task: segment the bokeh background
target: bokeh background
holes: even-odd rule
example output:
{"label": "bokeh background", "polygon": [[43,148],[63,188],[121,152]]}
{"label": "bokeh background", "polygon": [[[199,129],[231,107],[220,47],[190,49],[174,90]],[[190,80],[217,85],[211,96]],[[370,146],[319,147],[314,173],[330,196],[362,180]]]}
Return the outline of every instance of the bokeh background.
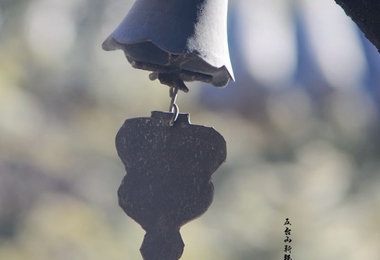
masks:
{"label": "bokeh background", "polygon": [[[223,260],[284,259],[285,217],[291,221],[292,258],[314,260],[359,259],[378,260],[380,252],[380,55],[333,0],[231,0],[229,14],[229,33],[230,49],[236,80],[223,89],[201,84],[190,83],[190,93],[179,95],[180,111],[191,113],[191,122],[215,127],[226,139],[228,146],[228,159],[213,177],[216,190],[214,201],[207,214],[181,228],[186,247],[182,259]],[[132,69],[121,51],[107,53],[101,50],[101,43],[120,22],[132,4],[130,0],[0,0],[0,259],[95,259],[141,259],[139,251],[144,231],[118,207],[116,191],[125,172],[114,148],[114,136],[126,118],[149,116],[152,110],[166,110],[169,104],[168,89],[157,82],[149,81],[147,72]]]}

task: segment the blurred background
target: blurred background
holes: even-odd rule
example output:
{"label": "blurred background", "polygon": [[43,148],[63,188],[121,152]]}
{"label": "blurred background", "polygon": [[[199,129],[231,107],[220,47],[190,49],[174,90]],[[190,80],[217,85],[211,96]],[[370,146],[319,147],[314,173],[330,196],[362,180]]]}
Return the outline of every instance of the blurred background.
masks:
{"label": "blurred background", "polygon": [[[376,260],[380,254],[380,63],[380,55],[333,0],[231,0],[229,14],[229,34],[230,50],[236,81],[221,90],[205,84],[189,84],[190,92],[179,96],[180,111],[191,113],[192,124],[213,126],[226,138],[228,150],[227,162],[214,174],[215,195],[214,202],[204,216],[184,226],[181,234],[186,245],[182,259],[223,260],[284,259],[285,218],[291,221],[292,258],[315,260],[357,259]],[[125,173],[114,146],[114,137],[126,118],[150,116],[151,110],[166,110],[169,104],[168,88],[148,79],[148,72],[132,69],[121,51],[106,53],[100,47],[103,41],[119,23],[132,5],[133,0],[0,0],[0,259],[141,259],[139,249],[145,232],[118,207],[116,191]]]}

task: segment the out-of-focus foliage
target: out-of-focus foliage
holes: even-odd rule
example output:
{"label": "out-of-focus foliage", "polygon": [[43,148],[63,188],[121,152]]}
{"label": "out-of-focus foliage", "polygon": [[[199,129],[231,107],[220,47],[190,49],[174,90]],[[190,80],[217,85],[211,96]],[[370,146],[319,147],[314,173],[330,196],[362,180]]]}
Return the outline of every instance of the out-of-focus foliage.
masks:
{"label": "out-of-focus foliage", "polygon": [[[231,54],[237,81],[223,90],[204,85],[190,84],[190,94],[180,94],[178,103],[182,112],[191,112],[192,123],[213,126],[228,140],[228,160],[213,177],[216,190],[214,202],[205,215],[183,227],[182,232],[186,246],[183,259],[282,259],[284,252],[284,220],[288,217],[292,224],[292,258],[313,260],[358,259],[376,260],[380,254],[380,89],[380,56],[333,0],[265,0],[235,0],[230,3],[229,29]],[[146,72],[133,70],[121,52],[105,53],[100,48],[101,43],[123,18],[133,2],[126,0],[1,0],[0,8],[0,259],[141,259],[138,249],[143,239],[143,230],[123,213],[117,204],[116,191],[125,172],[114,148],[114,137],[125,118],[149,116],[151,110],[165,110],[169,102],[167,87],[149,81]]]}

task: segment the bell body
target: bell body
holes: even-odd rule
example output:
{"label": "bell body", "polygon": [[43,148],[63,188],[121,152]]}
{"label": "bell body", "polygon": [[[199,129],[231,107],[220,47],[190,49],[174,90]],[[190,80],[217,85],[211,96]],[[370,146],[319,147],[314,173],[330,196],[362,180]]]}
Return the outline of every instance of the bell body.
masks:
{"label": "bell body", "polygon": [[199,80],[211,83],[216,86],[225,86],[230,79],[234,80],[229,54],[227,36],[227,16],[228,0],[136,0],[130,11],[121,23],[103,44],[103,49],[108,50],[123,49],[129,62],[135,67],[158,72],[180,72],[184,80]]}

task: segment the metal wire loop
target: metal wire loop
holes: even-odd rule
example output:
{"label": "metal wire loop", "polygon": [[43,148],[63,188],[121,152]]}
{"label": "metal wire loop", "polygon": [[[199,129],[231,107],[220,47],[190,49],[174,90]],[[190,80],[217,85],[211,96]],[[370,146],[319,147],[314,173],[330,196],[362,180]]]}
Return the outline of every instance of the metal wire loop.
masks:
{"label": "metal wire loop", "polygon": [[178,94],[178,86],[175,86],[170,88],[170,92],[169,94],[171,98],[170,107],[169,106],[169,111],[173,113],[173,115],[170,121],[169,120],[169,125],[172,126],[173,126],[175,121],[177,120],[179,113],[179,108],[177,104],[176,105],[176,101]]}
{"label": "metal wire loop", "polygon": [[173,114],[173,115],[170,121],[169,120],[169,125],[172,126],[173,126],[175,121],[177,120],[179,113],[179,108],[177,104],[173,104],[172,110]]}

